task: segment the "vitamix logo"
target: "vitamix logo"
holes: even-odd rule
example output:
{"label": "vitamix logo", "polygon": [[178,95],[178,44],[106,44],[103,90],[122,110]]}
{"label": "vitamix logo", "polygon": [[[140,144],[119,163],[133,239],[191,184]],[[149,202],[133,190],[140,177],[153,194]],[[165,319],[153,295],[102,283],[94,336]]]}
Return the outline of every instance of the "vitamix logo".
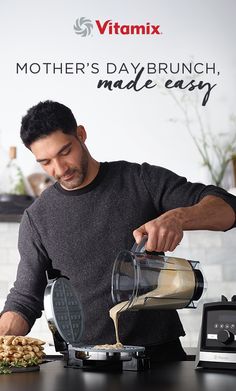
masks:
{"label": "vitamix logo", "polygon": [[113,21],[110,19],[103,21],[99,20],[95,20],[94,24],[90,19],[85,17],[81,17],[76,19],[74,26],[74,30],[76,34],[80,35],[82,37],[86,37],[92,35],[93,27],[95,32],[102,36],[109,35],[149,35],[154,36],[162,34],[160,31],[160,25],[154,25],[147,21],[145,24],[121,24],[117,21]]}
{"label": "vitamix logo", "polygon": [[85,37],[91,35],[91,33],[93,29],[93,25],[90,19],[84,18],[86,17],[83,17],[76,19],[76,24],[75,22],[74,29],[75,33],[81,36],[81,37]]}

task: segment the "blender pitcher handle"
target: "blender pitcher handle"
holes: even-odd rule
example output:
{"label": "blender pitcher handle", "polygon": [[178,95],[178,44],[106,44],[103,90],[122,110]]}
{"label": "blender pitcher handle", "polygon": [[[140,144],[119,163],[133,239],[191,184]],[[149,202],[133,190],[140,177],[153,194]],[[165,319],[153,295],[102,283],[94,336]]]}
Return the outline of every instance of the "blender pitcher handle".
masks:
{"label": "blender pitcher handle", "polygon": [[136,243],[136,241],[132,247],[131,252],[136,253],[144,253],[145,251],[145,245],[148,239],[148,236],[146,235],[144,235],[139,244]]}
{"label": "blender pitcher handle", "polygon": [[150,252],[146,250],[145,249],[145,245],[148,239],[148,236],[146,235],[144,235],[139,244],[136,243],[136,241],[132,247],[131,252],[134,253],[143,253],[147,252],[147,254],[150,254],[158,256],[161,255],[165,255],[164,252],[158,252],[154,251]]}

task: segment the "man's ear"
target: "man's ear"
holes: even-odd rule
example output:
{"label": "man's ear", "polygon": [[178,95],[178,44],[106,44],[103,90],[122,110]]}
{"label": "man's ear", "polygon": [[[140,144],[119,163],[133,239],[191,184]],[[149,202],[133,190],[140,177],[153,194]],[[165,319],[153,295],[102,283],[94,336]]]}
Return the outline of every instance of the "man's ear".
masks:
{"label": "man's ear", "polygon": [[84,126],[80,125],[78,126],[77,127],[77,137],[83,142],[85,142],[87,138],[87,134],[85,129]]}

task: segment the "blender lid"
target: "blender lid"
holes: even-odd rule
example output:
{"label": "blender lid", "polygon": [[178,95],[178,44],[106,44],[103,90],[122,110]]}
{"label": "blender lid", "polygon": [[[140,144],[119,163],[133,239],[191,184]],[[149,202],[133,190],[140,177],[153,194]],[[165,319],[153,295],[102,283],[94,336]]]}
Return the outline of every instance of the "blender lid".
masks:
{"label": "blender lid", "polygon": [[44,296],[44,307],[45,313],[50,329],[54,335],[58,332],[65,342],[73,345],[79,343],[83,330],[83,316],[82,307],[75,290],[68,279],[65,277],[60,277],[47,285]]}

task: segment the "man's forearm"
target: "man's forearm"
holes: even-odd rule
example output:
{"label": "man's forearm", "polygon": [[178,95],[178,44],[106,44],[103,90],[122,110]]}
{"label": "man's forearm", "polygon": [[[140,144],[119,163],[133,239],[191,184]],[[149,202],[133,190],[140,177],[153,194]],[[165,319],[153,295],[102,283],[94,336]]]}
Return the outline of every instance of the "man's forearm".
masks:
{"label": "man's forearm", "polygon": [[29,331],[30,327],[26,320],[20,315],[19,314],[14,312],[9,311],[4,313],[3,313],[0,319],[0,335],[26,335]]}
{"label": "man's forearm", "polygon": [[148,240],[145,248],[149,251],[173,251],[183,238],[183,232],[186,230],[201,230],[224,231],[232,227],[235,222],[235,213],[232,207],[219,197],[213,196],[205,196],[199,203],[189,207],[181,207],[167,211],[157,218],[147,222],[132,232],[137,243],[142,239],[143,235],[148,235]]}
{"label": "man's forearm", "polygon": [[205,197],[197,204],[193,206],[189,207],[174,209],[179,218],[182,223],[183,230],[210,230],[223,231],[228,229],[232,227],[235,222],[235,213],[231,206],[226,203],[225,201],[218,197],[209,195]]}

